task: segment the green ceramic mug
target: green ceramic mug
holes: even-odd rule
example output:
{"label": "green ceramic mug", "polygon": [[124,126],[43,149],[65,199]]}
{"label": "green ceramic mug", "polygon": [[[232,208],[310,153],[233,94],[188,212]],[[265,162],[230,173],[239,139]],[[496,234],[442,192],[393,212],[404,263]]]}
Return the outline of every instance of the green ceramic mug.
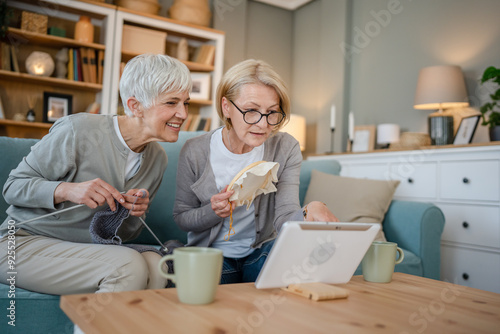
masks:
{"label": "green ceramic mug", "polygon": [[392,242],[388,242],[374,241],[371,245],[364,257],[362,261],[362,270],[364,279],[369,282],[386,283],[391,282],[395,264],[401,263],[404,258],[404,253],[402,249],[398,247],[396,243]]}
{"label": "green ceramic mug", "polygon": [[[191,304],[207,304],[213,302],[217,287],[220,283],[223,259],[223,255],[221,250],[213,248],[201,247],[182,247],[174,249],[173,254],[164,256],[157,265],[161,275],[170,280],[176,284],[178,298],[182,303]],[[168,260],[173,260],[174,274],[168,274],[164,269],[163,263]]]}

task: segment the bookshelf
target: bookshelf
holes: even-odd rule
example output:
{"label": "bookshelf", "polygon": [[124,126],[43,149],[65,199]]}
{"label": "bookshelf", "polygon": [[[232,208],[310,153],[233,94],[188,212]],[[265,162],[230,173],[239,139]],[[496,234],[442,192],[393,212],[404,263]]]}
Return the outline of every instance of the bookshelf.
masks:
{"label": "bookshelf", "polygon": [[[29,74],[25,66],[26,58],[34,51],[46,52],[55,60],[58,52],[64,48],[79,50],[87,49],[97,53],[101,52],[104,57],[104,63],[111,63],[112,43],[114,32],[114,19],[116,11],[113,6],[102,6],[95,3],[76,1],[41,0],[36,2],[19,0],[20,1],[9,1],[8,5],[13,11],[13,16],[5,38],[1,40],[2,44],[12,46],[15,50],[15,56],[19,72],[13,69],[0,69],[0,84],[3,88],[0,92],[6,118],[11,120],[16,113],[26,114],[28,109],[27,96],[36,97],[35,113],[37,122],[41,122],[43,118],[43,92],[70,94],[73,98],[73,113],[84,112],[91,103],[97,102],[104,105],[110,98],[111,67],[102,67],[102,82],[91,82],[70,80],[66,77],[62,78],[56,77],[57,70],[49,77],[38,76]],[[40,14],[48,17],[47,27],[61,27],[66,33],[65,37],[28,31],[20,29],[21,25],[21,14],[24,11]],[[73,37],[75,24],[83,14],[90,17],[95,28],[94,41],[90,43],[77,42]]]}
{"label": "bookshelf", "polygon": [[[219,127],[219,120],[213,102],[217,85],[222,77],[225,36],[223,32],[213,29],[185,23],[159,16],[141,13],[102,2],[65,0],[40,0],[36,2],[28,0],[14,0],[8,2],[8,6],[14,9],[18,15],[23,10],[48,16],[48,26],[63,27],[66,31],[66,37],[57,36],[21,30],[19,20],[11,22],[7,35],[1,42],[16,45],[16,58],[19,65],[19,72],[0,69],[0,95],[7,121],[12,120],[16,113],[26,114],[28,109],[27,96],[37,96],[37,103],[35,107],[36,121],[41,123],[43,114],[43,91],[73,95],[73,113],[82,112],[90,105],[96,102],[100,103],[102,114],[115,114],[119,112],[120,99],[118,90],[121,63],[125,63],[138,54],[133,52],[121,52],[122,35],[124,24],[167,33],[165,54],[176,57],[168,46],[175,45],[182,38],[186,39],[191,50],[204,46],[213,53],[211,63],[203,63],[196,58],[181,60],[193,72],[209,73],[211,90],[209,99],[191,99],[190,112],[206,119],[210,118],[210,130]],[[49,53],[55,60],[55,54],[63,48],[86,49],[94,50],[97,55],[101,50],[105,58],[102,73],[102,83],[78,81],[55,77],[55,73],[50,77],[42,77],[28,74],[24,64],[29,54],[35,50]],[[95,28],[93,43],[81,43],[73,39],[74,27],[81,15],[89,16]]]}
{"label": "bookshelf", "polygon": [[180,60],[189,68],[191,72],[201,72],[210,74],[211,81],[210,84],[211,90],[210,95],[210,99],[192,99],[190,105],[190,114],[198,115],[203,119],[210,119],[210,129],[214,129],[219,126],[219,119],[214,104],[215,90],[222,76],[223,66],[223,57],[225,36],[223,32],[217,30],[204,27],[200,27],[163,17],[153,15],[138,13],[125,8],[118,7],[116,15],[115,36],[113,49],[121,51],[114,53],[114,57],[112,62],[113,70],[112,68],[113,76],[111,88],[113,96],[110,100],[109,110],[116,110],[119,106],[118,90],[119,86],[119,76],[121,63],[125,63],[139,53],[125,52],[122,51],[123,26],[131,26],[148,29],[155,31],[166,33],[166,54],[176,57],[176,51],[172,48],[183,38],[187,40],[190,49],[202,48],[207,46],[213,50],[213,60],[208,63],[203,63],[197,62],[192,58],[185,60]]}

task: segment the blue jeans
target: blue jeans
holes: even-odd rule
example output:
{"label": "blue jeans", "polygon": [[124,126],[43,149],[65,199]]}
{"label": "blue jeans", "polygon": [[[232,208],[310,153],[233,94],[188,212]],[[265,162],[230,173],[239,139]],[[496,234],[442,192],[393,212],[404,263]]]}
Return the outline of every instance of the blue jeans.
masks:
{"label": "blue jeans", "polygon": [[242,258],[230,258],[224,257],[222,271],[221,284],[239,283],[246,282],[255,282],[266,259],[274,243],[274,239],[263,244],[259,249],[255,249],[254,252],[247,256]]}

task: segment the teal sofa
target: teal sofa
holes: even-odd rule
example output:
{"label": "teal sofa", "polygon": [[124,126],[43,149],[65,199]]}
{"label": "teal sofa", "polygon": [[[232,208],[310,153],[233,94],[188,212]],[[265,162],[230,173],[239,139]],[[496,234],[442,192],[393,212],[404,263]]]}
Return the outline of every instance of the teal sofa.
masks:
{"label": "teal sofa", "polygon": [[[439,279],[440,271],[440,239],[444,224],[444,217],[441,211],[433,204],[399,201],[393,201],[385,217],[383,227],[387,240],[396,242],[404,249],[405,255],[404,261],[396,266],[396,271],[435,279]],[[0,333],[73,333],[73,325],[69,319],[59,308],[59,296],[36,293],[19,288],[15,290],[16,320],[16,327],[9,326],[6,314],[11,299],[8,295],[9,286],[0,283],[0,309],[4,311],[0,325]],[[146,221],[162,241],[176,239],[186,242],[186,233],[180,230],[173,221],[172,214],[175,191],[178,156],[181,148],[187,139],[200,134],[199,132],[182,132],[177,143],[161,143],[168,156],[168,165],[160,189],[151,205]],[[4,184],[10,171],[15,168],[37,140],[0,137],[0,186]],[[340,174],[340,164],[333,160],[303,161],[300,178],[300,200],[304,199],[310,179],[311,171],[315,169],[336,175]],[[146,228],[134,243],[157,245],[155,241]],[[0,201],[0,222],[6,218],[5,212],[8,206],[1,196]],[[360,267],[355,274],[361,274]]]}

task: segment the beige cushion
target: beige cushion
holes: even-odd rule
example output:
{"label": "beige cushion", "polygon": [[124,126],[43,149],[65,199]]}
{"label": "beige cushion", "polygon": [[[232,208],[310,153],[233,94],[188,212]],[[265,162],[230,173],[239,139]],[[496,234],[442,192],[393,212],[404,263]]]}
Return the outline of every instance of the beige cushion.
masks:
{"label": "beige cushion", "polygon": [[[325,173],[312,169],[311,180],[305,198],[305,204],[314,201],[319,201],[324,202],[336,217],[342,222],[382,223],[386,212],[392,200],[395,190],[401,181],[387,180],[388,181],[362,179],[338,176]],[[375,240],[385,241],[385,235],[381,229]]]}

